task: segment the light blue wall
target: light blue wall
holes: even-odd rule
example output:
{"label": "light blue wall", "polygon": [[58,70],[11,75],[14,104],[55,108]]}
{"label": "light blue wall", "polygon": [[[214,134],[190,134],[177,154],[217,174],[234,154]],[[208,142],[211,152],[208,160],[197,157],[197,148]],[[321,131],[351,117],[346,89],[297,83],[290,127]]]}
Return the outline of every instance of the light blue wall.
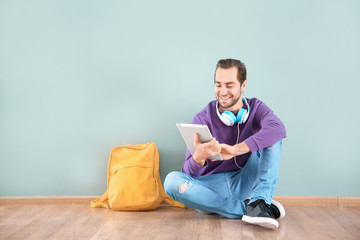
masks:
{"label": "light blue wall", "polygon": [[84,1],[32,1],[0,0],[0,196],[101,195],[106,189],[106,171],[109,153],[114,146],[151,142],[156,143],[160,153],[160,172],[163,180],[168,171],[179,170],[184,157],[185,147],[175,126],[175,122],[187,122],[213,98],[213,72],[217,59],[231,57],[242,59],[248,68],[248,80],[247,97],[258,97],[267,103],[283,121],[287,128],[288,136],[284,143],[283,155],[278,186],[274,195],[347,196],[360,196],[360,158],[358,150],[360,130],[359,92],[360,84],[360,5],[359,1],[185,1]]}

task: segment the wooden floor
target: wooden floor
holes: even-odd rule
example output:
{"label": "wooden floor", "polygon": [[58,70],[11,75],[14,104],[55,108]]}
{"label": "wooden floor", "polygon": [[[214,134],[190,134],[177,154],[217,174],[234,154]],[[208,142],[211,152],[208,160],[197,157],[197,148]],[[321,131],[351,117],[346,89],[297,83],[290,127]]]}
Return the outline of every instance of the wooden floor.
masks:
{"label": "wooden floor", "polygon": [[286,206],[286,217],[279,221],[281,227],[274,231],[247,224],[239,220],[227,219],[217,215],[203,215],[191,209],[182,209],[163,204],[156,211],[134,212],[121,212],[100,208],[92,208],[87,204],[0,204],[0,239],[137,239],[203,239],[207,240],[212,239],[315,239],[360,239],[360,206]]}

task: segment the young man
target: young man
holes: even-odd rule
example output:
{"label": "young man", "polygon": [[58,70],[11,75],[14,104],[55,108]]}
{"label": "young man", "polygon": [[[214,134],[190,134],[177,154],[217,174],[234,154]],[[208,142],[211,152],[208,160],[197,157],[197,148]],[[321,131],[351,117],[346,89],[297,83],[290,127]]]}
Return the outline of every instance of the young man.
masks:
{"label": "young man", "polygon": [[[216,101],[212,101],[194,117],[192,123],[207,125],[214,138],[210,142],[200,143],[196,134],[194,137],[195,151],[192,156],[188,150],[181,172],[171,172],[166,178],[164,184],[165,190],[170,197],[179,202],[202,213],[208,214],[213,213],[220,214],[228,218],[240,218],[246,222],[272,229],[279,228],[277,219],[285,216],[285,211],[282,205],[272,199],[274,188],[277,182],[282,143],[282,139],[287,135],[283,124],[266,104],[255,98],[247,99],[243,95],[247,85],[245,65],[241,61],[233,59],[223,59],[218,61],[214,75]],[[214,161],[210,158],[220,153],[225,161]]]}

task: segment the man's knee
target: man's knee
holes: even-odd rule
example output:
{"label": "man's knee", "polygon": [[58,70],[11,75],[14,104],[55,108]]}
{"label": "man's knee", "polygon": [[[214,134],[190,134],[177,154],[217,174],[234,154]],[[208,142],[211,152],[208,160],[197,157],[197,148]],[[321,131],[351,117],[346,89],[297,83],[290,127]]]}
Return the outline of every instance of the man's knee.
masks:
{"label": "man's knee", "polygon": [[182,177],[181,178],[182,173],[181,172],[173,171],[174,172],[170,172],[166,177],[164,182],[164,186],[165,192],[169,195],[170,195],[175,192],[179,191],[179,181],[181,181]]}
{"label": "man's knee", "polygon": [[280,156],[282,147],[282,142],[281,140],[276,143],[270,146],[257,151],[251,154],[244,168],[244,170],[246,169],[252,171],[257,171],[258,168],[262,158],[265,156],[265,158],[272,157],[276,157]]}
{"label": "man's knee", "polygon": [[281,140],[276,143],[264,149],[267,149],[265,150],[276,151],[281,151],[282,146],[282,142]]}

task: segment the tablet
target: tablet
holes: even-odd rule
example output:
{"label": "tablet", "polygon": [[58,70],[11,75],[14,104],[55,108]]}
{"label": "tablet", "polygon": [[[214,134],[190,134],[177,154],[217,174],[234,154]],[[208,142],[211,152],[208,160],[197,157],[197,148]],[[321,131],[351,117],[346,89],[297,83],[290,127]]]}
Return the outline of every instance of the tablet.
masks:
{"label": "tablet", "polygon": [[[192,124],[176,123],[177,127],[179,130],[188,149],[192,155],[195,151],[194,140],[194,136],[197,132],[199,136],[199,140],[201,143],[205,143],[211,141],[213,137],[212,136],[210,131],[209,130],[207,125],[196,124]],[[211,159],[216,160],[223,160],[221,154],[214,155],[216,156],[211,157]]]}

